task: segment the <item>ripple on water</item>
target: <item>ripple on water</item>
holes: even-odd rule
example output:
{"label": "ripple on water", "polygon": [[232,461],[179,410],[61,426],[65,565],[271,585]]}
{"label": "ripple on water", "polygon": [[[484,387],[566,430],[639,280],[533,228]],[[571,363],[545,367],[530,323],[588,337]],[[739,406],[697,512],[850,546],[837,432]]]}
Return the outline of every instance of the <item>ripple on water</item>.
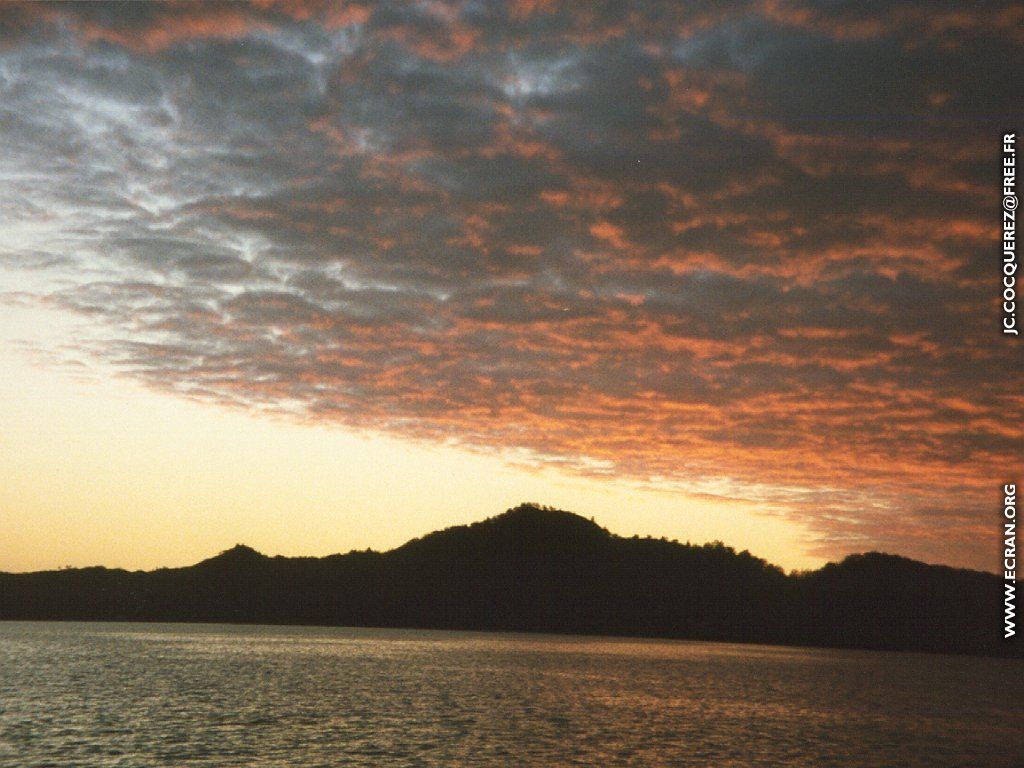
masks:
{"label": "ripple on water", "polygon": [[1018,727],[1024,713],[1019,697],[1006,695],[1006,681],[1022,678],[1019,661],[694,643],[541,636],[353,629],[50,623],[0,623],[0,765],[6,768],[160,766],[505,766],[509,765],[698,766],[1021,766],[1024,741]]}

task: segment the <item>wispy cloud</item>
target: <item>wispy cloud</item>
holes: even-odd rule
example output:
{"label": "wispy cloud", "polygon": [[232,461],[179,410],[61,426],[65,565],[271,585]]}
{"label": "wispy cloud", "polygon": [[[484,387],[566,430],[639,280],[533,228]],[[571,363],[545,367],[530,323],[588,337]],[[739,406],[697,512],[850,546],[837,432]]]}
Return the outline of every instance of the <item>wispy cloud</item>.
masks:
{"label": "wispy cloud", "polygon": [[825,553],[876,547],[986,568],[997,485],[1021,470],[1023,402],[1019,350],[997,335],[994,151],[1019,99],[1009,72],[1021,66],[1021,10],[1014,4],[732,2],[728,3],[341,3],[5,5],[0,14],[1,268],[43,270],[51,277],[37,295],[59,309],[83,313],[104,333],[86,352],[158,388],[245,407],[282,408],[305,418],[525,455],[718,495],[757,498],[810,527]]}

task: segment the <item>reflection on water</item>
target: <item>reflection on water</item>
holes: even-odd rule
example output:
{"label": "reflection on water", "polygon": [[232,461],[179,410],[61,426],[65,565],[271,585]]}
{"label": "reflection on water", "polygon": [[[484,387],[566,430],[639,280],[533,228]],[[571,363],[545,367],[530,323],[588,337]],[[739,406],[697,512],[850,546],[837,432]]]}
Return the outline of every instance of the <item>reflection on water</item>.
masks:
{"label": "reflection on water", "polygon": [[1006,660],[678,642],[474,633],[290,627],[0,622],[0,766],[404,766],[625,765],[648,766],[1024,766],[1023,709],[1019,691],[1024,665]]}

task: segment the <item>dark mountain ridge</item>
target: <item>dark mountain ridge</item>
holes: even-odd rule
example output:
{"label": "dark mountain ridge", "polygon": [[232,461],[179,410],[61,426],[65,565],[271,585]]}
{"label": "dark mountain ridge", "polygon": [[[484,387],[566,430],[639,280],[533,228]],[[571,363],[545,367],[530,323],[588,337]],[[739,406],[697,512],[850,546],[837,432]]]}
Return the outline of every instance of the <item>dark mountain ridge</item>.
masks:
{"label": "dark mountain ridge", "polygon": [[882,553],[853,555],[815,571],[789,575],[761,559],[718,543],[693,545],[652,538],[615,536],[587,518],[527,503],[484,521],[427,534],[388,552],[360,551],[324,557],[269,557],[241,544],[193,566],[133,572],[97,567],[19,574],[0,573],[0,619],[279,623],[601,634],[1009,656],[1023,655],[1017,642],[1002,640],[1002,581],[994,574],[930,565]]}

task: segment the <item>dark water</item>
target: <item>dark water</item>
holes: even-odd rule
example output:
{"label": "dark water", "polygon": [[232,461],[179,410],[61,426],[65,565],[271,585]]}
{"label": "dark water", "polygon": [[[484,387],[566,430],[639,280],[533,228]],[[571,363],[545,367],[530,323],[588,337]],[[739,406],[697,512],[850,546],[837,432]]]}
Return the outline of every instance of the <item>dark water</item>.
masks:
{"label": "dark water", "polygon": [[0,622],[0,766],[522,766],[907,766],[1024,766],[1023,666],[1018,662],[938,656],[798,649],[720,644],[444,632],[230,626]]}

